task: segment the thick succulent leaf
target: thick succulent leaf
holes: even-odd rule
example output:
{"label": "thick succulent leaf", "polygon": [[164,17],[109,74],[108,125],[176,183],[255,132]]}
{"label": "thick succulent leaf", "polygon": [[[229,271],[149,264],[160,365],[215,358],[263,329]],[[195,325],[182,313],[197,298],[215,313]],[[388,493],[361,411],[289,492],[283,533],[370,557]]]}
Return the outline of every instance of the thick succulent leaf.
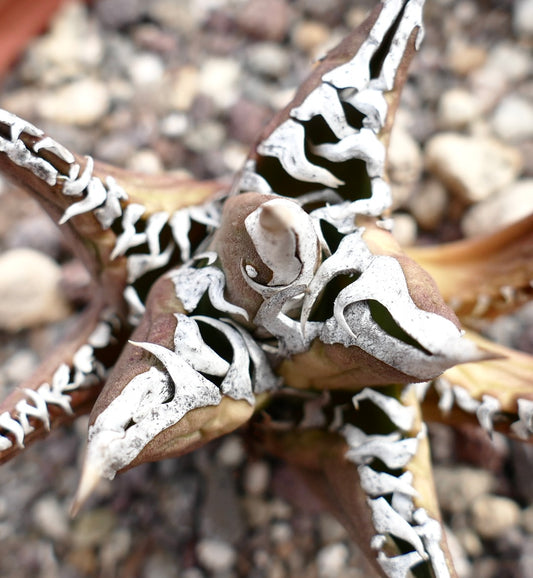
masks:
{"label": "thick succulent leaf", "polygon": [[465,414],[470,414],[490,434],[494,429],[529,441],[533,432],[533,356],[491,342],[470,331],[468,337],[493,354],[496,359],[461,365],[448,370],[433,383],[434,387],[426,391],[424,402],[424,414],[428,419],[458,425],[468,419]]}
{"label": "thick succulent leaf", "polygon": [[243,171],[234,184],[234,192],[256,191],[293,197],[332,188],[347,202],[342,214],[325,218],[337,220],[337,226],[349,232],[355,212],[378,216],[390,206],[390,190],[385,179],[385,151],[407,66],[421,37],[422,1],[393,0],[378,6],[361,26],[321,60],[288,105],[276,115],[260,136]]}
{"label": "thick succulent leaf", "polygon": [[[277,385],[265,355],[244,330],[225,320],[196,315],[187,316],[188,311],[177,295],[176,274],[171,272],[155,283],[149,294],[144,315],[130,342],[124,349],[91,413],[86,459],[75,508],[81,505],[101,477],[113,478],[116,473],[142,463],[177,456],[197,448],[201,445],[240,426],[250,418],[256,406],[257,396],[264,397],[264,391]],[[209,296],[209,285],[202,290]],[[201,274],[203,269],[190,269]]]}
{"label": "thick succulent leaf", "polygon": [[[114,306],[121,307],[123,287],[119,284],[132,283],[147,272],[165,267],[174,253],[174,242],[161,248],[159,241],[165,228],[169,230],[179,249],[181,259],[189,259],[192,244],[197,244],[205,226],[209,228],[218,225],[219,211],[216,205],[224,191],[221,185],[213,181],[201,182],[177,174],[146,175],[120,169],[101,163],[95,163],[91,157],[81,158],[28,122],[6,111],[0,110],[0,171],[39,200],[55,222],[60,224],[64,233],[71,238],[72,249],[82,259],[92,275],[104,284],[110,276],[106,293],[117,294]],[[122,256],[144,243],[148,243],[148,253],[136,255],[126,261]],[[111,230],[111,226],[122,231],[119,237]],[[195,222],[203,227],[194,227]]]}
{"label": "thick succulent leaf", "polygon": [[126,191],[129,202],[144,205],[147,216],[163,211],[171,213],[184,209],[206,204],[222,197],[226,191],[225,186],[218,181],[199,181],[186,174],[178,172],[171,172],[160,174],[147,174],[123,169],[97,161],[94,167],[94,175],[104,182],[110,178],[114,180],[120,188]]}
{"label": "thick succulent leaf", "polygon": [[52,429],[69,422],[81,415],[89,412],[104,383],[110,366],[114,361],[118,351],[124,345],[125,337],[118,318],[102,308],[101,304],[96,303],[80,319],[68,338],[53,352],[47,358],[29,379],[17,387],[0,405],[0,463],[9,460],[32,442],[47,435]]}
{"label": "thick succulent leaf", "polygon": [[[334,388],[357,389],[364,385],[384,385],[392,383],[406,383],[431,379],[455,364],[489,358],[490,354],[473,342],[465,339],[452,310],[445,304],[434,282],[420,266],[404,254],[389,233],[368,223],[364,229],[343,237],[335,253],[323,261],[304,294],[301,317],[301,350],[291,350],[292,356],[281,363],[280,373],[290,386],[302,388]],[[313,309],[318,308],[324,295],[333,302],[333,315],[322,324],[315,322],[308,328]],[[285,321],[285,327],[280,329],[282,340],[297,333],[297,322],[291,323],[278,306],[277,319]],[[342,279],[349,276],[339,288],[336,297],[326,291],[338,277]],[[263,322],[267,329],[274,327]]]}
{"label": "thick succulent leaf", "polygon": [[357,418],[361,411],[365,426],[372,434],[352,425],[345,425],[340,432],[300,428],[293,428],[289,431],[275,424],[259,427],[261,446],[285,459],[300,471],[310,486],[344,525],[363,550],[378,575],[393,578],[406,578],[415,567],[425,564],[429,575],[441,578],[456,577],[446,543],[433,482],[427,435],[414,388],[408,385],[403,391],[398,388],[389,388],[385,394],[371,389],[365,389],[353,398]]}
{"label": "thick succulent leaf", "polygon": [[492,317],[510,312],[532,298],[533,263],[533,214],[493,234],[442,245],[407,249],[406,253],[428,271],[435,280],[446,301],[451,304],[459,316],[470,317]]}

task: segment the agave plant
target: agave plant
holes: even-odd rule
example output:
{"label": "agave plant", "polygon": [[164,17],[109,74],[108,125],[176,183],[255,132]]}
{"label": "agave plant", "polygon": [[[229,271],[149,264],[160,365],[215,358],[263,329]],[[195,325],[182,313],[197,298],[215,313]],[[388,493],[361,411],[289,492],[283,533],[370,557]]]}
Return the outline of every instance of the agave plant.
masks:
{"label": "agave plant", "polygon": [[72,338],[49,356],[33,377],[4,400],[0,413],[0,460],[9,460],[50,429],[91,411],[85,460],[73,511],[79,510],[99,481],[146,462],[180,456],[251,421],[261,447],[293,465],[350,532],[380,576],[455,576],[443,529],[432,477],[426,420],[455,424],[476,420],[490,435],[494,429],[527,440],[533,430],[532,357],[489,342],[461,325],[480,315],[490,318],[510,311],[530,298],[532,218],[484,238],[433,247],[402,250],[390,233],[391,195],[386,173],[388,141],[408,65],[422,39],[422,0],[384,0],[356,31],[320,61],[290,103],[267,126],[229,189],[219,183],[136,174],[75,155],[37,127],[8,112],[0,111],[0,170],[33,195],[59,225],[92,276],[94,297]]}

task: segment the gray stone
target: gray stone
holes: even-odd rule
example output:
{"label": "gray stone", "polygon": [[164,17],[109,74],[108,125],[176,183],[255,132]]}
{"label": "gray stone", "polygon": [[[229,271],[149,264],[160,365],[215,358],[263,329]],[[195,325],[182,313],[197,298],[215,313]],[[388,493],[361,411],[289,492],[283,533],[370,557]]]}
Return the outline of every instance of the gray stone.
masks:
{"label": "gray stone", "polygon": [[452,133],[441,133],[431,139],[426,146],[425,154],[426,166],[449,190],[468,202],[478,202],[486,198],[514,181],[522,169],[522,158],[518,150],[503,144],[496,140],[483,137],[470,137]]}
{"label": "gray stone", "polygon": [[184,139],[184,144],[191,150],[197,153],[205,153],[211,151],[220,150],[225,138],[225,127],[217,121],[206,121],[193,129],[188,133]]}
{"label": "gray stone", "polygon": [[442,222],[449,200],[446,190],[442,184],[434,179],[430,179],[429,181],[425,182],[417,192],[409,200],[408,206],[418,225],[424,229],[431,230],[435,228]]}
{"label": "gray stone", "polygon": [[61,269],[53,260],[41,253],[31,249],[13,249],[0,256],[0,328],[13,331],[36,326],[65,318],[70,312],[69,306],[60,289]]}
{"label": "gray stone", "polygon": [[461,225],[464,234],[469,237],[490,233],[519,220],[533,213],[533,179],[525,179],[514,183],[495,195],[473,206],[465,213]]}
{"label": "gray stone", "polygon": [[291,63],[288,53],[282,46],[271,42],[261,42],[249,47],[247,51],[247,62],[252,72],[257,74],[274,78],[280,78],[286,75],[289,71]]}
{"label": "gray stone", "polygon": [[491,539],[497,538],[518,524],[520,520],[520,508],[515,502],[508,498],[499,496],[489,495],[481,495],[472,504],[470,510],[474,527],[482,538]]}

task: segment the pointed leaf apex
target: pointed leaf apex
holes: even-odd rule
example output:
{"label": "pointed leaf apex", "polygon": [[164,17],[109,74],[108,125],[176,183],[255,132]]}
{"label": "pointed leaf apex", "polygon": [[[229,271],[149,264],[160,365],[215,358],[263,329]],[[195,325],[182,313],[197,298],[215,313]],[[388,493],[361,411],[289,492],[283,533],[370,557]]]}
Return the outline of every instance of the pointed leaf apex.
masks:
{"label": "pointed leaf apex", "polygon": [[69,513],[72,518],[76,517],[81,509],[95,490],[103,478],[101,473],[90,458],[89,454],[86,454],[85,460],[82,472],[75,496],[71,505]]}

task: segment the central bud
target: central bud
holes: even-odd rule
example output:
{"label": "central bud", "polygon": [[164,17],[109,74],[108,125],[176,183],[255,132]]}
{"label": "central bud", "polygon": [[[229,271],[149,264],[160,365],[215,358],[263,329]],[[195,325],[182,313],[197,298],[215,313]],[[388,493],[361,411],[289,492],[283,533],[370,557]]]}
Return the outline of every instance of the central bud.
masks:
{"label": "central bud", "polygon": [[214,238],[211,248],[217,252],[221,266],[225,273],[227,300],[243,308],[249,313],[249,318],[253,319],[262,303],[288,287],[305,286],[309,284],[320,264],[321,250],[319,239],[310,216],[294,201],[276,196],[256,193],[246,193],[228,199],[225,205],[221,226]]}

